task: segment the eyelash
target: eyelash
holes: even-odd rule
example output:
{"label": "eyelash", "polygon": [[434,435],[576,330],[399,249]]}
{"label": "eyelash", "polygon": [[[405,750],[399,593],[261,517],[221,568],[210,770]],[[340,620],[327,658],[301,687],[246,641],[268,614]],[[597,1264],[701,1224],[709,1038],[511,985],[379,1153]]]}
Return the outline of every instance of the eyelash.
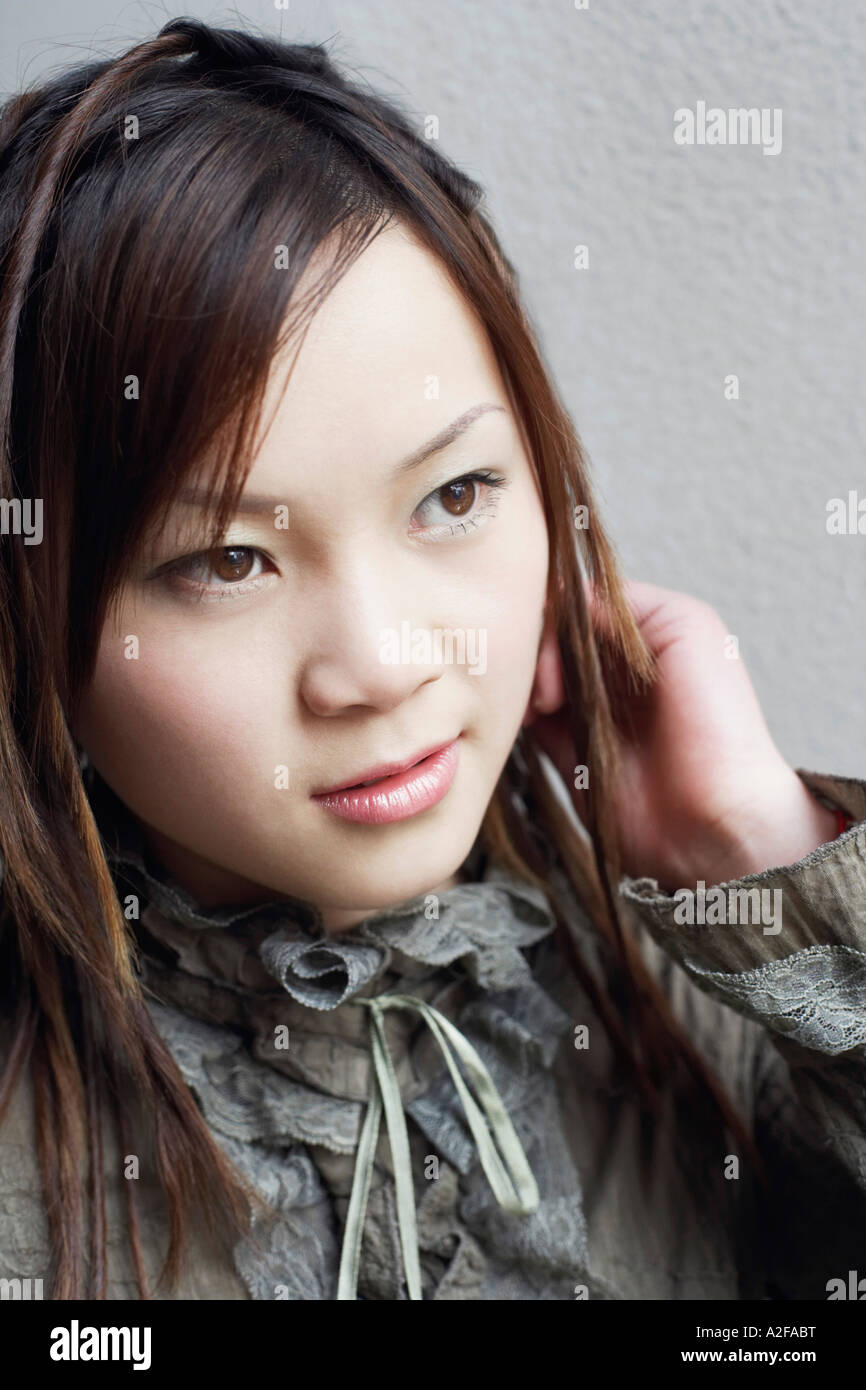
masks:
{"label": "eyelash", "polygon": [[[236,544],[193,553],[161,567],[149,578],[162,581],[169,585],[195,591],[198,598],[219,601],[244,595],[261,587],[263,574],[234,583],[228,582],[212,586],[185,577],[182,570],[221,552],[234,551],[248,552],[269,559],[265,552],[257,547]],[[467,533],[470,528],[478,528],[485,520],[496,513],[500,491],[508,487],[508,479],[490,470],[478,470],[455,477],[442,484],[422,499],[415,511],[434,501],[450,487],[466,483],[483,484],[487,490],[484,503],[480,510],[474,510],[465,523],[458,520],[457,524],[415,529],[423,531],[446,532],[452,537],[460,531]],[[421,543],[437,543],[436,539],[426,537]]]}

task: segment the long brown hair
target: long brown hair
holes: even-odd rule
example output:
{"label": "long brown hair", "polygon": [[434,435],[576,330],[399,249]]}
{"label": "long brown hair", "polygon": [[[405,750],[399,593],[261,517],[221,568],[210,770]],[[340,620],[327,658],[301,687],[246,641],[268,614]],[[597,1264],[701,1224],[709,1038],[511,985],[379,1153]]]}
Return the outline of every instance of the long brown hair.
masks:
{"label": "long brown hair", "polygon": [[[404,112],[337,67],[322,45],[293,44],[180,18],[115,60],[86,63],[9,100],[0,114],[0,494],[46,501],[43,541],[31,547],[11,533],[0,537],[0,831],[4,871],[0,957],[11,1043],[0,1087],[0,1122],[26,1066],[33,1077],[38,1149],[53,1256],[53,1298],[103,1297],[107,1272],[100,1109],[106,1099],[127,1151],[136,1125],[147,1127],[172,1223],[164,1277],[175,1283],[191,1216],[198,1208],[208,1229],[241,1234],[255,1199],[216,1144],[148,1013],[135,970],[135,943],[122,912],[82,779],[70,724],[93,667],[105,616],[141,536],[164,516],[191,463],[215,445],[219,464],[212,474],[214,544],[226,526],[243,486],[267,377],[285,325],[301,326],[389,217],[400,217],[441,261],[486,327],[538,475],[551,545],[550,591],[578,760],[592,769],[582,834],[553,795],[530,728],[522,730],[486,814],[481,835],[504,864],[550,891],[544,868],[551,852],[608,945],[614,962],[603,987],[584,963],[569,913],[555,900],[561,946],[591,996],[645,1104],[658,1105],[660,1077],[684,1066],[744,1148],[753,1153],[746,1128],[675,1018],[619,918],[617,832],[610,793],[617,753],[616,690],[646,688],[653,665],[625,600],[614,554],[598,518],[579,438],[552,384],[519,297],[516,277],[482,208],[482,190],[413,130]],[[328,270],[302,304],[293,296],[299,277],[327,237],[336,248]],[[133,1184],[127,1182],[129,1231],[141,1297],[148,1297]],[[604,641],[590,620],[585,582],[590,581],[607,617]],[[590,527],[574,530],[573,507],[588,505]],[[85,1197],[90,1205],[89,1278],[85,1279]],[[288,269],[275,270],[274,247],[288,246]],[[137,402],[123,388],[131,374],[140,382]]]}

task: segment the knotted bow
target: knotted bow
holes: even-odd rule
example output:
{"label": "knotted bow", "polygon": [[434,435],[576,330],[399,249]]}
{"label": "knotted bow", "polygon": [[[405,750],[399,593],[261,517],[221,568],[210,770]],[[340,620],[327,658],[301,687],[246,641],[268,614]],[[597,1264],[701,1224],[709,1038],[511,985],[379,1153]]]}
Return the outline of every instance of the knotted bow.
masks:
{"label": "knotted bow", "polygon": [[[386,1041],[383,1014],[387,1008],[415,1009],[427,1023],[442,1052],[460,1098],[487,1178],[498,1203],[509,1212],[526,1215],[536,1210],[539,1202],[538,1188],[521,1145],[496,1086],[482,1060],[467,1038],[440,1012],[422,1000],[406,994],[384,994],[374,998],[358,998],[350,1002],[370,1008],[372,1054],[375,1066],[371,1072],[369,1100],[359,1143],[343,1241],[338,1282],[337,1300],[355,1300],[363,1229],[383,1105],[393,1161],[399,1229],[409,1299],[421,1300],[421,1278],[410,1151],[400,1088]],[[452,1046],[475,1086],[484,1114],[468,1088],[455,1062]],[[484,1115],[514,1177],[513,1181],[493,1142]]]}

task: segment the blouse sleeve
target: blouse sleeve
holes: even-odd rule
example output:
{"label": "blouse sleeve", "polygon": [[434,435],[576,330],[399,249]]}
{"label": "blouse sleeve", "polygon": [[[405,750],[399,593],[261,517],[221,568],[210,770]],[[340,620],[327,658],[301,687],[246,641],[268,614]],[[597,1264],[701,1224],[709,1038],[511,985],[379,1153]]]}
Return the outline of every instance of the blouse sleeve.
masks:
{"label": "blouse sleeve", "polygon": [[664,892],[653,878],[623,878],[619,889],[640,923],[666,955],[674,958],[695,984],[750,1021],[743,1034],[756,1040],[748,1059],[748,1085],[738,1087],[748,1097],[756,1142],[770,1181],[760,1203],[751,1257],[760,1267],[757,1289],[745,1296],[818,1299],[866,1296],[866,1084],[866,781],[796,770],[807,787],[825,804],[842,809],[855,824],[793,865],[772,868],[720,885],[705,884],[705,895]]}

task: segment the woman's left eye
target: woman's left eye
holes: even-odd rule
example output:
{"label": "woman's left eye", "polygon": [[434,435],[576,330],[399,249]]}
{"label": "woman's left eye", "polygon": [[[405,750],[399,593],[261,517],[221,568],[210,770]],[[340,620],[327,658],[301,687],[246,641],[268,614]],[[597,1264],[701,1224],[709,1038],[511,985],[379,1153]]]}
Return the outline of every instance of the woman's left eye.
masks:
{"label": "woman's left eye", "polygon": [[425,523],[411,528],[413,532],[446,532],[451,535],[477,528],[484,520],[495,513],[498,500],[498,492],[509,485],[502,475],[486,470],[464,474],[437,488],[421,502],[413,517],[424,516]]}

